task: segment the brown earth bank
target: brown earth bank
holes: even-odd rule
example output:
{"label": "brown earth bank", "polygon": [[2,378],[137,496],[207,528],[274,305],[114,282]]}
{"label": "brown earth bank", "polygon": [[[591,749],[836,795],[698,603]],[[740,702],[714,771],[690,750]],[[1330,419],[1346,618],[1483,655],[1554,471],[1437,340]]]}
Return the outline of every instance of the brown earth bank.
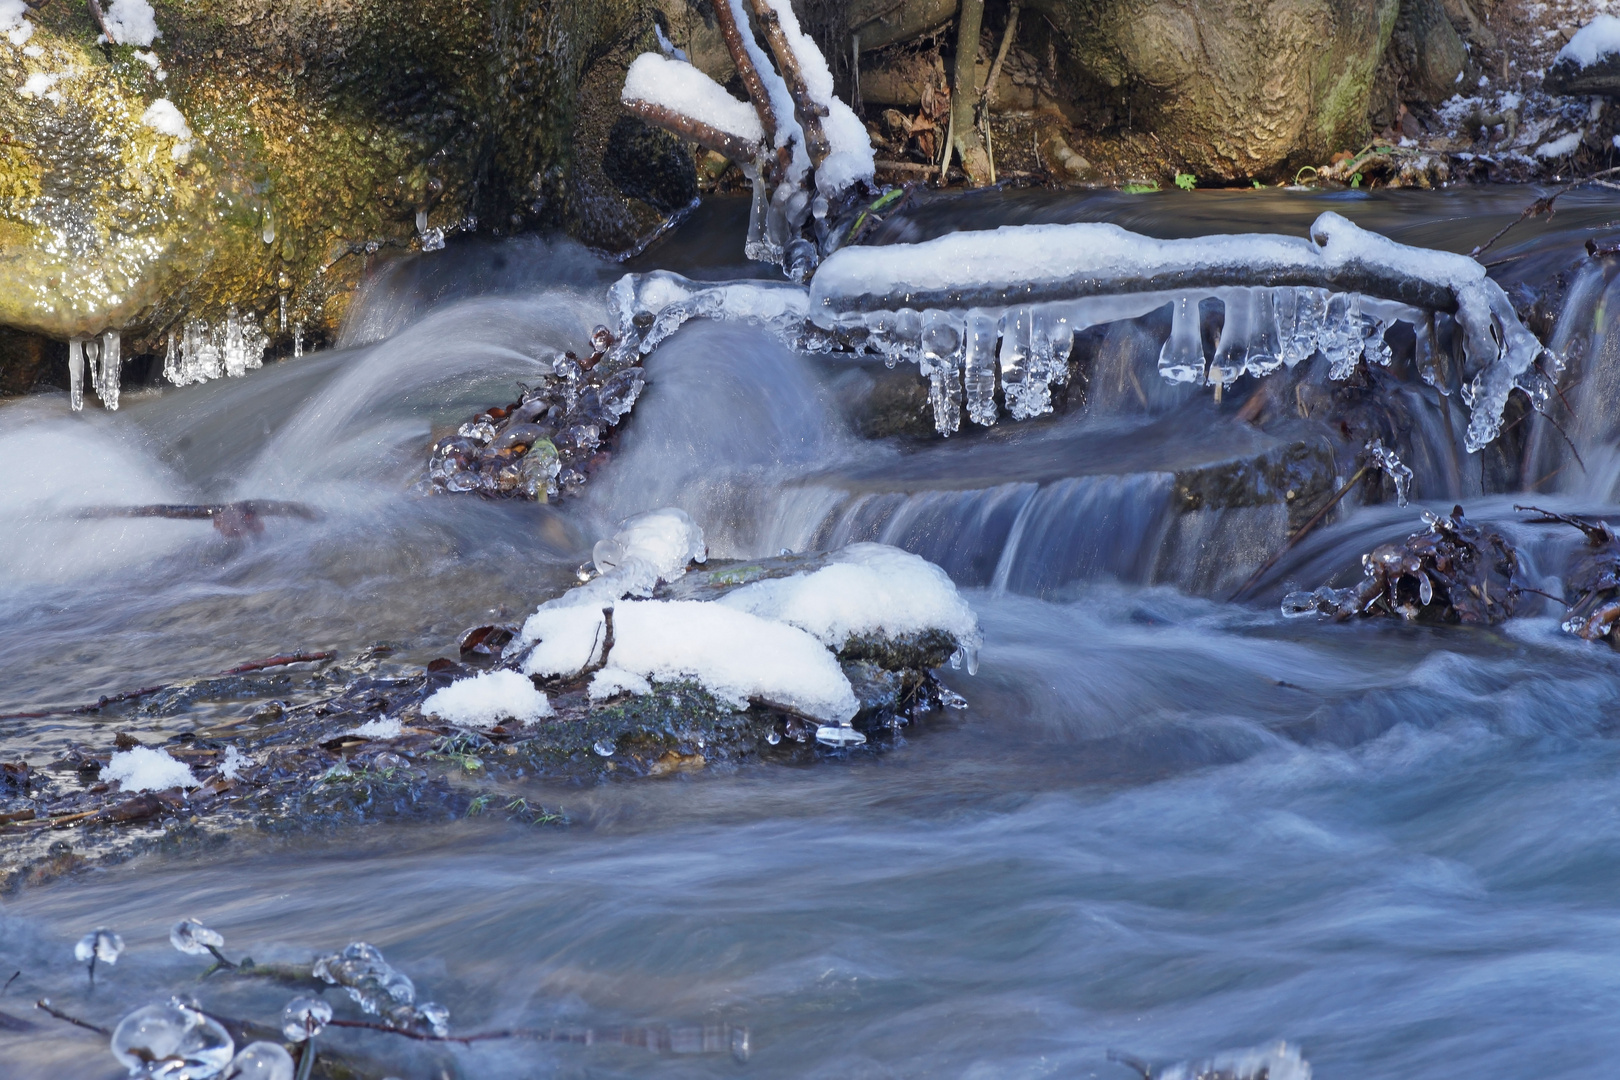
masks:
{"label": "brown earth bank", "polygon": [[[68,337],[120,330],[125,361],[162,354],[191,327],[218,333],[234,317],[259,327],[272,357],[332,340],[356,285],[379,259],[439,246],[448,234],[562,231],[610,253],[637,249],[703,192],[744,187],[738,167],[625,114],[618,102],[627,62],[664,42],[743,97],[709,0],[612,0],[582,5],[546,0],[501,0],[405,9],[368,0],[154,0],[158,37],[146,47],[105,41],[91,8],[69,0],[42,0],[25,15],[29,29],[0,39],[0,394],[19,393],[62,374]],[[798,0],[800,19],[827,55],[839,94],[857,107],[877,148],[879,183],[1153,187],[1306,183],[1419,185],[1564,177],[1612,164],[1614,124],[1604,97],[1549,94],[1542,82],[1553,55],[1600,6],[1593,0],[997,0]],[[184,118],[179,135],[153,116],[160,100]],[[939,168],[948,131],[969,153]]]}

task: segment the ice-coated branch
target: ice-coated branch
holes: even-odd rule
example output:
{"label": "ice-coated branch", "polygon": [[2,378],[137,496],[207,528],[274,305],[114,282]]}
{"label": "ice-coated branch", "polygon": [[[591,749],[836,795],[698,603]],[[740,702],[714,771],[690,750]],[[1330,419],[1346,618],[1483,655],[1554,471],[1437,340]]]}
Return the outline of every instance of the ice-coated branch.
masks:
{"label": "ice-coated branch", "polygon": [[[732,5],[725,0],[712,4],[727,49],[738,75],[759,119],[766,144],[775,147],[777,124],[769,94],[744,42]],[[773,172],[776,180],[787,162],[781,159]]]}
{"label": "ice-coated branch", "polygon": [[[805,69],[784,24],[779,7],[786,8],[786,0],[747,0],[776,61],[777,67],[791,95],[796,117],[804,133],[805,147],[814,169],[819,169],[831,150],[821,119],[829,114],[828,106],[813,95],[807,83]],[[803,39],[791,10],[787,8],[793,37]]]}

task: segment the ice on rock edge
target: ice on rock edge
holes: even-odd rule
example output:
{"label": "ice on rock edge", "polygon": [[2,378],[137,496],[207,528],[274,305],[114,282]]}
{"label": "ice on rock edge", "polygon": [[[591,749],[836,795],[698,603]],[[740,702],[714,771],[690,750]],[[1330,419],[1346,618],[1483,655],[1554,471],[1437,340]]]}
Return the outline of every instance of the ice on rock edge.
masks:
{"label": "ice on rock edge", "polygon": [[200,383],[223,377],[240,377],[248,371],[262,367],[264,354],[268,345],[268,336],[252,316],[242,317],[233,305],[223,321],[211,326],[205,319],[186,320],[179,335],[170,331],[162,374],[172,385],[183,386]]}
{"label": "ice on rock edge", "polygon": [[648,679],[633,672],[610,666],[597,671],[593,676],[588,688],[588,695],[592,702],[602,701],[622,694],[643,695],[652,693],[652,686]]}
{"label": "ice on rock edge", "polygon": [[508,720],[530,725],[554,714],[548,700],[525,675],[509,670],[494,670],[456,681],[430,695],[421,705],[423,713],[436,715],[446,722],[461,726],[487,728]]}
{"label": "ice on rock edge", "polygon": [[763,141],[764,133],[758,115],[752,104],[734,98],[718,83],[683,59],[673,59],[659,54],[645,53],[637,57],[628,68],[620,99],[626,103],[638,101],[661,106],[709,125],[720,131],[753,143]]}
{"label": "ice on rock edge", "polygon": [[114,753],[101,775],[104,781],[118,782],[122,791],[135,792],[166,790],[177,787],[192,788],[200,786],[190,767],[172,757],[164,750],[138,746],[128,750]]}

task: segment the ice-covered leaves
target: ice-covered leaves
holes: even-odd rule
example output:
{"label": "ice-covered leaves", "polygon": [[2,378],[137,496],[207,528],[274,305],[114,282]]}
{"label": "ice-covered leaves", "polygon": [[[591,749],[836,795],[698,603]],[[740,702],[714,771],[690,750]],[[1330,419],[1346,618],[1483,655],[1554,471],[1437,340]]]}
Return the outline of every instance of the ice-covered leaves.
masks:
{"label": "ice-covered leaves", "polygon": [[582,359],[570,352],[553,358],[550,372],[531,386],[521,386],[519,400],[484,410],[432,443],[425,478],[417,487],[423,493],[476,493],[491,497],[516,497],[541,501],[578,492],[590,472],[607,459],[611,434],[631,411],[644,386],[639,352],[622,346],[606,327],[598,327],[592,337],[593,353]]}
{"label": "ice-covered leaves", "polygon": [[1448,515],[1423,514],[1427,527],[1402,541],[1383,544],[1362,556],[1364,579],[1355,586],[1338,590],[1325,585],[1315,590],[1290,593],[1281,604],[1285,616],[1320,614],[1342,620],[1357,616],[1396,616],[1409,621],[1485,625],[1501,622],[1514,614],[1521,592],[1517,549],[1499,533],[1468,521],[1459,505]]}

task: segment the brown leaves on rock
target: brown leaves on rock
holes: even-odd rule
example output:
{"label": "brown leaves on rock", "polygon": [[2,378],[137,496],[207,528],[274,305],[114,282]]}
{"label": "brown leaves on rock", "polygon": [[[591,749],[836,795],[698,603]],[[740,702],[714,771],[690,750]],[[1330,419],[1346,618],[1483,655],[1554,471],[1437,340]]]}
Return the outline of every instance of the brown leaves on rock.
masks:
{"label": "brown leaves on rock", "polygon": [[1568,610],[1563,629],[1589,641],[1606,641],[1613,647],[1620,648],[1620,637],[1613,632],[1620,623],[1620,538],[1606,521],[1548,511],[1532,506],[1517,506],[1514,508],[1542,515],[1529,521],[1533,524],[1565,524],[1580,530],[1586,536],[1586,544],[1571,553],[1564,579]]}
{"label": "brown leaves on rock", "polygon": [[1364,579],[1354,587],[1336,590],[1324,585],[1313,592],[1293,592],[1282,601],[1285,615],[1324,614],[1341,621],[1356,616],[1396,616],[1409,621],[1489,626],[1512,616],[1521,591],[1518,582],[1519,563],[1516,549],[1501,534],[1468,521],[1460,505],[1448,516],[1424,515],[1429,527],[1398,542],[1382,544],[1363,556]]}

